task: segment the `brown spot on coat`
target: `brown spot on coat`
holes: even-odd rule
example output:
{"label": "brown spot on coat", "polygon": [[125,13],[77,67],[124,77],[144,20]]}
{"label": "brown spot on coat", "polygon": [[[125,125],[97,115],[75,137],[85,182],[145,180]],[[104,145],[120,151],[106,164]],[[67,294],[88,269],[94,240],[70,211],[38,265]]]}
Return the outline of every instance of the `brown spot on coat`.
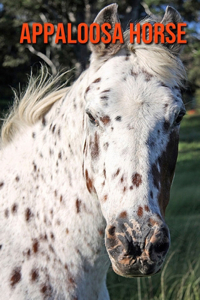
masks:
{"label": "brown spot on coat", "polygon": [[32,212],[31,212],[30,208],[27,208],[25,211],[25,219],[28,223],[29,222],[32,216]]}
{"label": "brown spot on coat", "polygon": [[4,185],[4,182],[0,182],[0,187],[1,189]]}
{"label": "brown spot on coat", "polygon": [[108,89],[103,91],[100,93],[110,92],[110,89]]}
{"label": "brown spot on coat", "polygon": [[118,168],[116,172],[113,176],[113,178],[114,178],[119,175],[120,171],[120,168]]}
{"label": "brown spot on coat", "polygon": [[95,137],[94,142],[90,142],[91,151],[91,155],[92,159],[97,159],[99,155],[99,136],[97,132],[95,132]]}
{"label": "brown spot on coat", "polygon": [[38,171],[37,170],[37,164],[36,166],[35,162],[32,163],[33,165],[34,172]]}
{"label": "brown spot on coat", "polygon": [[18,205],[15,203],[14,203],[11,209],[12,213],[15,214],[16,214],[18,209]]}
{"label": "brown spot on coat", "polygon": [[131,75],[135,77],[139,76],[138,75],[138,73],[133,71],[132,69],[131,71]]}
{"label": "brown spot on coat", "polygon": [[121,116],[117,116],[115,119],[115,120],[120,122],[122,118]]}
{"label": "brown spot on coat", "polygon": [[111,120],[109,116],[107,115],[100,118],[100,119],[104,125],[108,125],[109,124]]}
{"label": "brown spot on coat", "polygon": [[88,86],[85,92],[85,94],[88,93],[89,89],[90,91],[90,86]]}
{"label": "brown spot on coat", "polygon": [[53,233],[51,231],[50,236],[52,240],[55,240],[55,237]]}
{"label": "brown spot on coat", "polygon": [[161,86],[169,88],[164,82],[160,82],[160,84]]}
{"label": "brown spot on coat", "polygon": [[76,201],[76,212],[79,213],[80,213],[81,202],[82,201],[77,198]]}
{"label": "brown spot on coat", "polygon": [[44,116],[42,118],[42,125],[45,126],[46,126],[46,120]]}
{"label": "brown spot on coat", "polygon": [[139,187],[142,182],[142,176],[140,174],[136,173],[132,175],[132,181],[133,185],[136,185],[134,186]]}
{"label": "brown spot on coat", "polygon": [[84,143],[83,153],[85,153],[86,147],[86,139]]}
{"label": "brown spot on coat", "polygon": [[54,133],[56,128],[56,125],[54,125],[52,129],[52,133]]}
{"label": "brown spot on coat", "polygon": [[93,83],[97,83],[101,81],[101,78],[98,78],[94,80]]}
{"label": "brown spot on coat", "polygon": [[14,287],[21,279],[21,267],[16,267],[13,271],[11,275],[10,282],[12,287]]}
{"label": "brown spot on coat", "polygon": [[149,212],[150,210],[148,206],[146,205],[145,204],[144,208],[146,212]]}
{"label": "brown spot on coat", "polygon": [[46,298],[47,296],[49,300],[49,298],[52,298],[52,289],[50,285],[45,283],[45,284],[42,285],[40,290],[42,294],[45,294],[45,297],[44,299],[48,299]]}
{"label": "brown spot on coat", "polygon": [[31,276],[31,281],[33,282],[37,281],[39,277],[39,273],[38,269],[32,269],[30,276]]}
{"label": "brown spot on coat", "polygon": [[107,96],[101,96],[100,98],[103,100],[108,100],[110,98]]}
{"label": "brown spot on coat", "polygon": [[140,206],[139,205],[137,213],[138,217],[142,217],[143,215],[143,208]]}
{"label": "brown spot on coat", "polygon": [[32,247],[34,253],[37,253],[39,248],[39,243],[37,239],[34,239]]}
{"label": "brown spot on coat", "polygon": [[145,70],[143,70],[143,72],[145,75],[145,81],[148,82],[150,81],[153,76],[153,75],[149,73]]}
{"label": "brown spot on coat", "polygon": [[104,202],[107,201],[108,197],[108,195],[104,195],[103,200]]}
{"label": "brown spot on coat", "polygon": [[119,218],[127,218],[127,213],[128,212],[124,211],[120,213]]}
{"label": "brown spot on coat", "polygon": [[85,174],[86,180],[86,184],[87,188],[90,193],[93,191],[94,191],[93,183],[88,174],[88,172],[86,168]]}
{"label": "brown spot on coat", "polygon": [[20,179],[19,176],[16,176],[15,180],[17,181],[15,182],[19,182]]}

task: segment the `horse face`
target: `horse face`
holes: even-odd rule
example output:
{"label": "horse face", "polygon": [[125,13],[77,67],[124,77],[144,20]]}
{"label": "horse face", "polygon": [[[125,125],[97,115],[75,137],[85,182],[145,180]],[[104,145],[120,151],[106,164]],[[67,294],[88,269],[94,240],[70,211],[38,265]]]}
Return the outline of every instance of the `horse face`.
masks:
{"label": "horse face", "polygon": [[[112,49],[112,57],[107,54],[109,47],[103,50],[105,57],[101,57],[101,50],[93,51],[92,62],[89,70],[90,78],[85,93],[86,104],[85,109],[87,116],[86,123],[86,136],[84,146],[84,174],[88,191],[97,197],[100,202],[103,215],[107,223],[105,239],[105,243],[114,271],[120,275],[128,277],[151,275],[159,271],[169,248],[170,240],[169,230],[164,220],[165,210],[169,200],[171,185],[174,173],[178,150],[179,124],[185,112],[181,98],[180,92],[173,74],[175,68],[168,53],[155,53],[149,47],[148,52],[138,48],[138,52],[130,51],[130,47],[124,47],[119,50],[119,44]],[[104,15],[110,16],[112,25],[116,20],[115,7],[111,5],[109,14],[107,9],[98,15],[101,23]],[[162,63],[162,59],[166,59],[166,69]]]}
{"label": "horse face", "polygon": [[119,274],[125,276],[140,276],[147,275],[157,272],[161,266],[169,247],[170,240],[169,231],[164,221],[164,213],[169,200],[170,188],[172,182],[177,156],[179,126],[184,110],[180,94],[176,86],[172,88],[167,87],[155,77],[138,67],[134,68],[134,57],[130,54],[129,61],[125,61],[125,56],[120,55],[110,59],[94,74],[93,80],[85,90],[86,108],[86,138],[84,146],[84,172],[89,193],[94,193],[98,198],[101,204],[102,211],[107,223],[106,234],[106,245],[114,270]]}

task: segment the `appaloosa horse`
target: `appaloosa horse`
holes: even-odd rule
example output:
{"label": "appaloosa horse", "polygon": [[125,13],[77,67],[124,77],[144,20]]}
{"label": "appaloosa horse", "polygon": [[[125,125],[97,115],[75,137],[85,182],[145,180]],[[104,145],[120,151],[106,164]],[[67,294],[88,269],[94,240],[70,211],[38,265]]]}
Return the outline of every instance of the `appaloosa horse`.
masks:
{"label": "appaloosa horse", "polygon": [[[185,75],[183,66],[178,56],[181,47],[177,44],[161,45],[129,44],[128,32],[124,33],[125,44],[91,44],[92,53],[90,66],[70,88],[51,89],[56,79],[45,80],[46,75],[42,74],[40,79],[35,82],[31,79],[28,87],[20,102],[16,104],[2,128],[0,163],[1,168],[0,179],[0,295],[3,300],[73,299],[84,300],[104,300],[109,299],[106,283],[106,275],[110,261],[115,272],[126,277],[144,276],[154,274],[160,270],[170,244],[169,230],[164,220],[165,209],[168,203],[177,156],[179,125],[185,111],[181,97],[180,90]],[[113,26],[118,21],[116,4],[112,4],[101,11],[94,22],[101,24],[108,21]],[[181,22],[180,15],[172,8],[168,7],[162,20],[163,24]]]}

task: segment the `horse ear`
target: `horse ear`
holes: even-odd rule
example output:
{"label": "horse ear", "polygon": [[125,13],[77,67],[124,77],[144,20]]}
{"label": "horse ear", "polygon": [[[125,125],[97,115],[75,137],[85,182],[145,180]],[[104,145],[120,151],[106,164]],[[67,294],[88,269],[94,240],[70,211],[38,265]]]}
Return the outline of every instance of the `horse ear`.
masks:
{"label": "horse ear", "polygon": [[[113,36],[115,25],[116,23],[120,23],[117,12],[118,5],[115,3],[110,5],[109,5],[101,10],[96,17],[94,21],[94,23],[96,23],[100,25],[100,26],[105,23],[108,23],[112,26],[110,30],[107,30],[111,36],[112,38]],[[115,43],[111,43],[113,42],[107,44],[103,43],[100,38],[100,42],[98,44],[94,44],[90,42],[90,48],[93,54],[94,52],[98,57],[105,56],[111,56],[118,52],[119,51],[121,47],[121,42],[120,44],[119,40]],[[101,37],[104,36],[101,32]]]}
{"label": "horse ear", "polygon": [[[171,30],[176,36],[177,38],[177,24],[183,22],[183,20],[181,16],[176,9],[173,8],[169,6],[167,6],[164,16],[161,22],[162,24],[167,25],[168,23],[172,23],[176,25],[176,29],[171,29]],[[172,44],[166,43],[165,42],[164,46],[168,47],[171,52],[176,55],[179,55],[183,47],[183,45],[176,42]],[[168,36],[168,34],[165,35]]]}

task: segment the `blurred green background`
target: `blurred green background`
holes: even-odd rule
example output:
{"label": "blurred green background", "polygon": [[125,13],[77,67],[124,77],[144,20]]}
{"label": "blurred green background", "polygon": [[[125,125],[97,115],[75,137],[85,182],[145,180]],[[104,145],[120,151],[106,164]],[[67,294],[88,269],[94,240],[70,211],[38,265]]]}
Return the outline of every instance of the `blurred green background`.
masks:
{"label": "blurred green background", "polygon": [[[128,279],[118,276],[110,268],[107,283],[112,300],[170,300],[200,300],[200,294],[200,158],[200,0],[176,0],[172,1],[154,0],[130,0],[124,1],[117,1],[119,14],[123,29],[127,29],[129,23],[143,18],[148,14],[153,14],[162,17],[167,5],[171,5],[178,10],[188,25],[186,38],[188,42],[181,55],[188,74],[187,90],[183,91],[183,97],[188,113],[182,122],[179,149],[179,155],[176,170],[176,174],[171,193],[171,199],[167,211],[166,220],[171,232],[172,245],[161,273],[148,278]],[[42,37],[31,47],[25,43],[19,44],[22,25],[25,21],[31,26],[33,22],[43,23],[49,22],[55,25],[60,22],[66,26],[68,22],[73,23],[73,31],[75,37],[77,25],[82,22],[89,24],[93,21],[100,9],[114,1],[99,0],[95,1],[89,0],[2,0],[0,4],[0,87],[1,94],[0,99],[0,112],[1,118],[12,103],[13,95],[11,87],[17,90],[23,90],[27,82],[27,76],[32,68],[34,73],[40,68],[39,62],[46,63],[50,72],[55,74],[64,68],[69,69],[75,67],[71,73],[71,82],[88,66],[90,52],[87,45],[79,44],[74,45],[60,44],[55,45],[55,34],[48,44],[44,44]]]}

